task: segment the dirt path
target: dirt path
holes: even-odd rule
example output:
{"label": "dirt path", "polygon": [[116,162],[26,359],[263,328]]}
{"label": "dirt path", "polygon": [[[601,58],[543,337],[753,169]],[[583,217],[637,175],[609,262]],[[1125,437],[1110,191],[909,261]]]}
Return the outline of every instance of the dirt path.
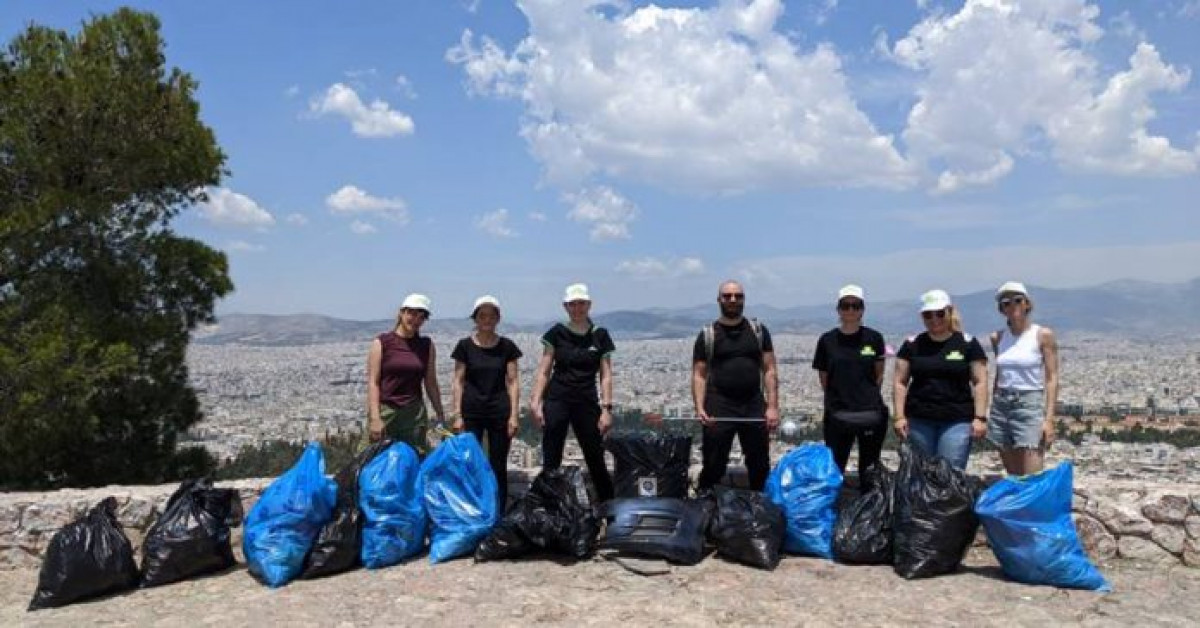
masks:
{"label": "dirt path", "polygon": [[276,591],[260,586],[241,567],[221,575],[36,613],[24,612],[36,583],[36,571],[0,572],[0,625],[62,626],[107,625],[227,626],[256,625],[520,625],[533,623],[606,625],[714,625],[741,624],[800,625],[1002,625],[1009,626],[1086,625],[1189,626],[1200,614],[1200,570],[1116,561],[1102,566],[1116,590],[1108,595],[1015,584],[1004,580],[987,549],[973,550],[960,574],[927,580],[903,581],[887,567],[849,567],[815,559],[787,558],[773,574],[711,558],[694,567],[672,567],[667,575],[638,576],[602,558],[570,566],[543,560],[475,565],[466,559],[432,567],[423,560],[380,571],[357,571],[317,581],[298,581]]}

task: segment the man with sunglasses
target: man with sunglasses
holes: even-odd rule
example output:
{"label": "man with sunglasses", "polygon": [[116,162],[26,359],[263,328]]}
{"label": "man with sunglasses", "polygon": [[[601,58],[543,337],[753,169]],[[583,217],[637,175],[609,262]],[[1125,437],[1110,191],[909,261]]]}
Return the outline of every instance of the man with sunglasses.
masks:
{"label": "man with sunglasses", "polygon": [[698,489],[707,489],[720,482],[726,472],[733,438],[737,436],[744,454],[749,488],[762,491],[770,469],[769,433],[777,427],[779,420],[778,384],[776,364],[771,337],[767,329],[755,320],[744,318],[745,292],[741,284],[735,281],[726,281],[719,286],[718,295],[720,317],[697,336],[693,353],[692,393],[696,415],[703,424],[702,450],[703,464],[698,483]]}
{"label": "man with sunglasses", "polygon": [[972,439],[982,438],[987,432],[987,357],[978,340],[962,331],[962,322],[948,294],[942,290],[931,290],[921,296],[921,315],[926,331],[906,340],[897,353],[894,374],[894,427],[898,436],[909,440],[927,455],[940,455],[958,468],[966,470]]}
{"label": "man with sunglasses", "polygon": [[856,439],[859,446],[858,468],[860,483],[866,479],[866,468],[879,460],[887,428],[887,413],[881,392],[886,356],[884,337],[878,332],[862,324],[865,308],[864,291],[860,286],[851,284],[839,289],[836,309],[840,325],[819,337],[811,368],[818,371],[824,398],[823,436],[843,474]]}

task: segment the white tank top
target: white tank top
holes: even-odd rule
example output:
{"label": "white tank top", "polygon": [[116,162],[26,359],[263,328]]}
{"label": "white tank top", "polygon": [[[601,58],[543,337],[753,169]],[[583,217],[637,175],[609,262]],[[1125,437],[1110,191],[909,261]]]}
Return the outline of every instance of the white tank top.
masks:
{"label": "white tank top", "polygon": [[1019,336],[1015,337],[1009,329],[1000,330],[1000,340],[996,349],[997,357],[997,388],[1015,390],[1044,390],[1044,376],[1043,357],[1039,340],[1040,325],[1032,324]]}

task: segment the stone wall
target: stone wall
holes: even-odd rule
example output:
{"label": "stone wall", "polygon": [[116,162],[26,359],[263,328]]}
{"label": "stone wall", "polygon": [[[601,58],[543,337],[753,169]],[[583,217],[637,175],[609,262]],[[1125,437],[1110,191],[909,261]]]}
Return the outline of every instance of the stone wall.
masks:
{"label": "stone wall", "polygon": [[[1077,475],[1073,513],[1080,536],[1093,559],[1100,561],[1120,557],[1200,567],[1200,485],[1140,483]],[[119,519],[135,547],[139,549],[146,531],[162,511],[176,485],[124,487],[116,486],[84,490],[67,490],[45,493],[0,493],[0,570],[37,569],[48,541],[59,528],[82,515],[98,501],[111,495],[120,501]],[[246,514],[271,480],[254,479],[220,483],[221,487],[238,488]],[[509,470],[510,495],[524,493],[530,477],[522,470]],[[240,545],[239,527],[235,532],[235,544]]]}

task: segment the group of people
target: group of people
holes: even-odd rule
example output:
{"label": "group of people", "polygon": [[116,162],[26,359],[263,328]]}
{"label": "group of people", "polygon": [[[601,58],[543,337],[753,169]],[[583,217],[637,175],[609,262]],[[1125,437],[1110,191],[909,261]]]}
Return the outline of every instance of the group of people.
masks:
{"label": "group of people", "polygon": [[[890,416],[882,394],[888,348],[881,334],[863,324],[866,308],[865,291],[858,285],[843,286],[836,296],[838,326],[819,337],[812,362],[824,393],[823,438],[843,472],[856,442],[860,475],[879,458],[890,420],[896,434],[928,454],[940,456],[965,469],[973,439],[989,438],[1000,450],[1007,473],[1021,475],[1041,471],[1045,447],[1052,439],[1058,377],[1057,345],[1052,329],[1032,323],[1033,302],[1023,283],[1007,282],[996,291],[996,306],[1006,323],[988,338],[997,364],[989,395],[987,353],[977,338],[964,332],[960,314],[945,290],[932,290],[921,295],[919,312],[925,331],[907,338],[896,352],[892,386],[894,414]],[[691,389],[696,417],[703,424],[700,490],[718,484],[725,475],[734,437],[741,443],[750,488],[761,491],[770,471],[769,436],[780,425],[778,372],[772,338],[765,324],[744,315],[746,293],[739,281],[725,281],[718,288],[719,317],[699,332],[693,348]],[[543,434],[543,469],[559,467],[569,429],[575,433],[600,502],[613,497],[613,483],[604,461],[603,439],[612,427],[614,342],[608,331],[590,320],[592,300],[585,283],[566,287],[562,303],[568,319],[546,330],[529,402],[530,413]],[[457,342],[450,356],[455,361],[450,418],[454,432],[470,431],[487,447],[500,492],[498,504],[506,504],[507,455],[519,426],[521,349],[497,331],[502,310],[496,297],[485,295],[476,299],[471,314],[475,331]],[[372,340],[367,369],[367,440],[392,439],[409,443],[421,455],[427,454],[430,422],[426,398],[441,426],[447,418],[436,373],[436,347],[420,330],[431,314],[431,300],[423,294],[409,294],[400,307],[394,328]]]}

